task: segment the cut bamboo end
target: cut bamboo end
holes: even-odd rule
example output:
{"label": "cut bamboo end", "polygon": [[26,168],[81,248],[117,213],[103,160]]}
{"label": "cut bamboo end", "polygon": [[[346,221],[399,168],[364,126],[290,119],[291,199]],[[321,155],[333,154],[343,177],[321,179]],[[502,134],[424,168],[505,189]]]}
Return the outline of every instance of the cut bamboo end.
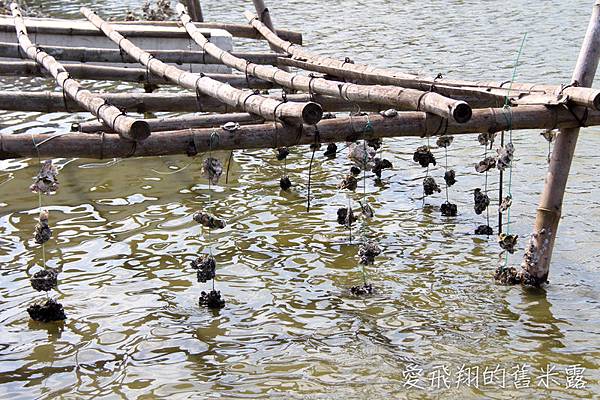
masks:
{"label": "cut bamboo end", "polygon": [[146,139],[151,135],[151,127],[146,121],[142,120],[135,120],[131,125],[129,132],[132,140],[139,141]]}
{"label": "cut bamboo end", "polygon": [[472,110],[471,106],[467,103],[462,101],[456,103],[451,107],[450,112],[456,122],[461,123],[466,123],[471,119],[472,115]]}
{"label": "cut bamboo end", "polygon": [[313,102],[309,102],[302,108],[302,118],[305,124],[311,125],[315,125],[322,119],[323,115],[323,110],[320,104]]}

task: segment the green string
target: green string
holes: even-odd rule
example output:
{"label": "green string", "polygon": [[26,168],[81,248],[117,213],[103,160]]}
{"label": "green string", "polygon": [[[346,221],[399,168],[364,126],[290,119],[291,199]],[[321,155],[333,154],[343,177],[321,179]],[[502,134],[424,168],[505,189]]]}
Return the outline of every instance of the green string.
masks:
{"label": "green string", "polygon": [[[515,80],[520,58],[522,54],[527,37],[528,32],[525,32],[514,64],[512,76],[508,90],[505,100],[504,108],[509,110],[507,117],[509,136],[509,143],[512,144],[512,110],[510,104],[510,95],[512,88],[513,84]],[[512,197],[512,180],[513,164],[512,159],[509,166],[509,169],[508,196]],[[510,234],[511,214],[511,208],[509,207],[507,211],[507,217],[506,232],[508,236]],[[508,266],[508,252],[506,252],[505,259],[505,263],[504,267]]]}

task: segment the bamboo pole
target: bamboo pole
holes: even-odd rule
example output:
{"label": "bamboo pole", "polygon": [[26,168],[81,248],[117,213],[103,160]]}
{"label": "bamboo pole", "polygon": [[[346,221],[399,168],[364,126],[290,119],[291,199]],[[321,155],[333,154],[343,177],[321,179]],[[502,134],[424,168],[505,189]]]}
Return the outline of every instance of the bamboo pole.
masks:
{"label": "bamboo pole", "polygon": [[[59,60],[86,62],[125,63],[137,63],[137,60],[123,53],[118,49],[102,48],[76,47],[56,46],[44,46],[43,49],[46,53]],[[219,60],[203,52],[187,50],[148,50],[148,52],[165,63],[186,64],[222,64]],[[235,55],[244,58],[256,64],[277,64],[279,55],[273,53],[255,52],[242,52]],[[19,49],[19,45],[12,43],[0,42],[0,57],[11,58],[26,58]]]}
{"label": "bamboo pole", "polygon": [[[147,74],[147,70],[143,68],[121,67],[115,67],[95,65],[79,63],[61,63],[73,78],[91,80],[103,80],[129,82],[146,83],[161,85],[174,85],[171,81],[163,77],[151,74]],[[205,75],[211,78],[238,88],[268,89],[279,87],[272,83],[253,77],[236,74],[205,73]],[[0,76],[21,76],[44,77],[48,74],[44,69],[35,62],[27,61],[0,61]]]}
{"label": "bamboo pole", "polygon": [[[275,32],[274,26],[271,18],[269,9],[266,6],[263,0],[252,0],[257,14],[260,21],[266,25],[271,31]],[[276,49],[273,45],[269,43],[270,48],[275,51],[281,52],[281,50]],[[280,67],[287,72],[289,72],[289,68],[285,66]]]}
{"label": "bamboo pole", "polygon": [[82,107],[90,112],[97,117],[103,120],[104,123],[124,138],[130,140],[143,140],[150,136],[151,131],[148,125],[145,121],[128,117],[117,108],[107,103],[102,99],[92,94],[90,91],[83,89],[81,85],[71,77],[64,67],[53,58],[33,44],[28,37],[27,30],[24,24],[19,7],[17,3],[12,3],[10,6],[14,20],[15,27],[20,47],[27,55],[27,56],[46,69],[55,79],[57,83],[63,90],[63,96],[67,95],[73,99]]}
{"label": "bamboo pole", "polygon": [[[100,36],[101,34],[93,25],[73,20],[65,19],[27,18],[25,22],[30,34],[45,35],[59,35],[64,36],[64,43],[69,43],[71,36]],[[173,21],[114,21],[118,26],[118,30],[125,36],[129,38],[146,38],[155,37],[173,39],[187,39],[187,33],[179,27],[177,22]],[[221,29],[227,31],[234,37],[264,40],[262,36],[251,27],[246,24],[238,24],[214,22],[199,22],[194,24],[200,29]],[[277,34],[282,38],[296,44],[302,44],[302,33],[283,29],[278,29]],[[14,33],[14,29],[11,18],[0,16],[0,32]],[[140,27],[147,27],[147,29],[140,29]]]}
{"label": "bamboo pole", "polygon": [[383,104],[404,110],[423,110],[447,118],[453,118],[458,122],[466,122],[471,117],[472,109],[466,102],[447,98],[436,93],[389,86],[372,86],[330,81],[322,78],[290,73],[274,67],[258,65],[235,56],[209,42],[193,24],[183,5],[178,3],[176,10],[185,28],[192,38],[206,53],[219,60],[224,64],[237,70],[262,79],[274,82],[284,87],[311,93],[316,93],[340,98],[350,102],[373,102],[379,104]]}
{"label": "bamboo pole", "polygon": [[[579,125],[575,127],[566,127],[562,129],[556,139],[549,166],[545,184],[538,208],[534,229],[523,263],[524,275],[523,281],[539,286],[547,281],[554,244],[561,215],[565,190],[580,130]],[[579,55],[572,79],[580,86],[587,87],[591,86],[600,60],[600,0],[596,0],[586,34]],[[579,115],[584,115],[586,110],[574,110]]]}
{"label": "bamboo pole", "polygon": [[[206,95],[187,92],[165,93],[161,92],[157,93],[128,92],[126,93],[96,93],[98,97],[119,108],[123,108],[131,112],[141,113],[159,111],[184,112],[213,112],[226,113],[244,111],[241,106],[237,107],[224,104],[219,100]],[[86,110],[68,97],[66,104],[62,93],[46,91],[32,92],[0,91],[0,110],[31,112],[80,112]],[[312,99],[322,105],[324,109],[331,112],[356,110],[356,105],[334,98],[319,95],[297,94],[286,96],[291,107],[295,104],[302,104]],[[375,104],[361,103],[357,105],[364,111],[379,111]],[[281,96],[268,94],[268,98],[280,102]]]}
{"label": "bamboo pole", "polygon": [[[177,117],[146,119],[146,120],[153,132],[175,131],[176,130],[196,128],[218,127],[229,122],[239,123],[241,125],[258,124],[265,123],[263,118],[252,114],[244,113],[231,113],[229,114],[189,115]],[[73,130],[85,133],[97,133],[99,132],[112,133],[106,126],[99,122],[95,121],[91,121],[74,125]]]}
{"label": "bamboo pole", "polygon": [[190,15],[193,21],[198,22],[202,22],[204,21],[202,13],[201,5],[199,0],[185,0],[186,5],[188,10],[190,10]]}
{"label": "bamboo pole", "polygon": [[245,16],[253,27],[274,47],[293,57],[291,58],[279,58],[279,65],[291,66],[355,81],[371,84],[392,85],[420,90],[434,90],[443,95],[454,98],[469,91],[474,96],[480,95],[495,96],[498,103],[503,103],[506,97],[514,97],[519,98],[528,93],[542,93],[567,98],[571,103],[600,110],[600,90],[572,86],[564,87],[553,85],[542,85],[515,83],[509,88],[505,87],[508,82],[492,82],[488,81],[476,82],[439,78],[425,77],[403,73],[383,68],[376,68],[366,65],[338,60],[318,55],[306,50],[302,46],[283,40],[251,13],[246,12]]}
{"label": "bamboo pole", "polygon": [[[476,134],[482,132],[492,132],[509,129],[544,129],[577,127],[580,122],[564,107],[520,106],[510,109],[475,109],[471,121],[461,124],[429,113],[419,112],[402,112],[394,117],[386,117],[376,114],[323,120],[317,125],[294,126],[276,123],[242,126],[236,131],[217,130],[218,140],[213,140],[212,150],[254,149],[311,144],[318,140],[323,143],[331,142],[354,141],[364,138],[403,137],[418,137],[451,134]],[[47,134],[0,134],[0,159],[31,157],[37,155],[38,149],[42,157],[64,157],[107,158],[137,156],[156,156],[178,154],[194,154],[208,151],[214,128],[206,128],[154,133],[151,137],[135,146],[128,146],[116,135],[96,135],[76,133],[66,133],[54,137]],[[588,125],[600,125],[600,111],[590,111],[587,120]],[[52,138],[37,148],[33,145],[32,138],[37,143],[45,139]]]}
{"label": "bamboo pole", "polygon": [[239,108],[245,111],[259,115],[268,120],[279,119],[295,124],[315,124],[322,118],[322,109],[320,105],[313,102],[299,103],[278,101],[271,98],[265,98],[251,91],[240,90],[212,79],[202,74],[189,73],[176,67],[167,65],[146,52],[137,47],[130,41],[126,39],[110,25],[90,10],[84,7],[80,10],[86,17],[91,22],[122,49],[149,69],[154,74],[165,77],[183,87],[199,91],[233,107]]}

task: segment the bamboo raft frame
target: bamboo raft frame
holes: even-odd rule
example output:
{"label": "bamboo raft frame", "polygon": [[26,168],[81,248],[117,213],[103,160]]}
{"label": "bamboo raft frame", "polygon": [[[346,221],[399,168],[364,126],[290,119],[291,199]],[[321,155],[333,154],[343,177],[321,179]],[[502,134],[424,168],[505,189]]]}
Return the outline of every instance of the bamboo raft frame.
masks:
{"label": "bamboo raft frame", "polygon": [[[529,284],[540,285],[546,282],[567,180],[580,127],[600,124],[600,90],[590,88],[600,59],[600,0],[596,1],[572,81],[565,85],[553,85],[489,81],[475,82],[437,77],[420,76],[318,55],[303,48],[301,33],[274,28],[269,11],[262,0],[254,0],[256,14],[245,13],[248,25],[205,22],[199,2],[194,0],[176,8],[180,22],[156,22],[144,21],[108,23],[86,7],[80,10],[88,21],[72,29],[60,28],[52,20],[23,19],[17,6],[12,4],[13,24],[0,15],[0,32],[16,32],[19,43],[0,43],[0,57],[11,58],[0,62],[0,75],[53,77],[64,92],[0,92],[0,109],[43,112],[90,112],[102,121],[77,124],[72,131],[53,134],[0,134],[0,159],[35,157],[61,157],[108,158],[186,154],[191,156],[211,150],[255,149],[389,137],[430,136],[454,134],[494,133],[509,129],[561,129],[556,142],[530,245],[520,274]],[[139,82],[148,85],[171,85],[193,91],[170,93],[89,93],[75,79]],[[223,29],[233,36],[267,41],[272,53],[232,52],[212,44],[207,29]],[[27,31],[33,33],[110,39],[118,48],[87,48],[57,45],[38,47],[29,40]],[[202,50],[144,50],[134,44],[135,40],[153,37],[186,38],[195,42]],[[221,65],[235,69],[238,73],[209,74],[189,72],[172,64],[182,65],[187,63]],[[322,120],[323,111],[378,111],[391,107],[400,111],[387,116],[378,114],[358,115]],[[142,119],[127,116],[123,108],[140,113],[152,111],[175,111],[195,114],[166,118]],[[297,93],[267,94],[247,89],[285,88]],[[140,63],[143,67],[93,65],[88,62]],[[228,122],[240,124],[232,130],[221,127]],[[57,60],[78,61],[62,64]],[[13,60],[28,57],[31,61]],[[215,132],[220,140],[213,141]]]}

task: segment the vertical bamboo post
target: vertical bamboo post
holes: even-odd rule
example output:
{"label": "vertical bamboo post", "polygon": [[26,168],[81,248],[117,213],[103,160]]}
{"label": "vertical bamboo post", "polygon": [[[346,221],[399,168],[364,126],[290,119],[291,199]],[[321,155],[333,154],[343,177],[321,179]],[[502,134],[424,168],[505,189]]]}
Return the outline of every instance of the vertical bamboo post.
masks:
{"label": "vertical bamboo post", "polygon": [[[268,27],[271,31],[276,32],[273,25],[269,10],[266,6],[263,0],[253,0],[253,1],[258,19]],[[269,43],[270,48],[274,51],[280,53],[281,51],[275,46]],[[288,72],[290,71],[289,67],[281,66],[280,65],[280,69]]]}
{"label": "vertical bamboo post", "polygon": [[204,20],[200,3],[200,0],[185,0],[185,4],[189,15],[192,20],[192,21],[199,22],[204,22]]}
{"label": "vertical bamboo post", "polygon": [[[569,174],[579,133],[580,128],[562,129],[557,137],[548,169],[545,185],[538,208],[533,234],[523,262],[523,268],[529,282],[538,286],[546,282],[548,277],[551,258],[561,213],[564,194]],[[583,87],[591,87],[600,59],[600,0],[596,0],[593,9],[591,18],[580,52],[573,75],[573,82]],[[585,116],[585,110],[581,108],[572,110],[579,116]]]}

